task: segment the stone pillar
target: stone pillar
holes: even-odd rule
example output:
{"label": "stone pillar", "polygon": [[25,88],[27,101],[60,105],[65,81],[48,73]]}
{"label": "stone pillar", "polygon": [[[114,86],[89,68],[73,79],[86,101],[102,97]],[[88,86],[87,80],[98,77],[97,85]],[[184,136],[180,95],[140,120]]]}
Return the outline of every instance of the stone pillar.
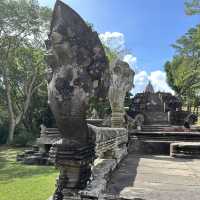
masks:
{"label": "stone pillar", "polygon": [[124,121],[124,116],[125,112],[124,107],[124,103],[125,97],[127,92],[130,91],[133,86],[134,72],[129,66],[127,63],[117,59],[112,62],[110,66],[111,81],[109,91],[109,99],[111,107],[112,113],[111,121],[112,125],[112,127],[116,128],[123,127]]}
{"label": "stone pillar", "polygon": [[48,65],[47,73],[48,85],[48,102],[56,120],[57,126],[61,134],[61,139],[53,145],[50,151],[50,156],[53,161],[60,172],[57,182],[57,187],[52,200],[59,200],[78,199],[78,191],[85,188],[91,176],[91,165],[95,157],[95,140],[88,128],[86,120],[86,112],[89,105],[89,99],[93,97],[98,98],[104,98],[107,94],[109,83],[109,71],[108,62],[104,50],[96,32],[93,32],[92,30],[77,13],[61,1],[57,0],[54,9],[50,29],[49,37],[46,42],[47,52],[46,60]]}

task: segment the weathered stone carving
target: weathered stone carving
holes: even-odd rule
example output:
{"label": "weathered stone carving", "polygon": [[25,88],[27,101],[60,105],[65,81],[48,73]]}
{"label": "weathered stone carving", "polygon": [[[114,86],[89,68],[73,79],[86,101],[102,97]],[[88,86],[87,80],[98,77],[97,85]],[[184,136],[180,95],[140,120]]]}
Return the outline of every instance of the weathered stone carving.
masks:
{"label": "weathered stone carving", "polygon": [[[115,159],[119,161],[120,163],[121,157],[122,157],[127,154],[127,150],[126,146],[128,142],[128,134],[127,129],[123,128],[113,128],[103,127],[99,127],[89,124],[88,125],[90,129],[96,136],[96,146],[95,148],[96,156],[100,158],[109,159]],[[119,151],[120,149],[120,153]]]}
{"label": "weathered stone carving", "polygon": [[154,89],[152,84],[150,80],[149,82],[145,89],[145,93],[154,93]]}
{"label": "weathered stone carving", "polygon": [[48,70],[48,100],[52,111],[54,115],[59,129],[63,138],[53,145],[51,153],[56,165],[60,170],[60,175],[57,184],[57,189],[53,198],[55,200],[70,199],[70,196],[74,196],[74,190],[77,190],[85,188],[91,174],[90,164],[93,162],[95,156],[94,149],[94,140],[89,130],[85,119],[89,98],[94,96],[101,97],[106,95],[109,84],[109,75],[108,63],[103,48],[96,32],[93,32],[89,26],[85,23],[77,13],[61,1],[57,0],[54,10],[50,30],[49,38],[46,42],[48,52],[47,56]]}
{"label": "weathered stone carving", "polygon": [[112,127],[123,127],[124,117],[125,112],[124,109],[124,103],[125,97],[127,92],[130,91],[133,86],[134,71],[130,69],[128,63],[122,61],[117,59],[110,65],[111,81],[109,91],[109,99],[112,111],[112,117],[111,119],[112,123]]}
{"label": "weathered stone carving", "polygon": [[[130,117],[136,121],[138,121],[138,116],[139,116],[143,115],[143,119],[140,124],[142,125],[145,124],[165,124],[180,125],[184,125],[188,127],[188,125],[193,124],[197,121],[197,116],[194,115],[187,111],[183,111],[182,108],[182,104],[181,100],[177,96],[173,96],[171,93],[161,92],[154,92],[153,86],[152,85],[150,81],[143,93],[138,93],[132,98],[131,103],[127,112],[127,113]],[[134,130],[134,127],[130,128]]]}

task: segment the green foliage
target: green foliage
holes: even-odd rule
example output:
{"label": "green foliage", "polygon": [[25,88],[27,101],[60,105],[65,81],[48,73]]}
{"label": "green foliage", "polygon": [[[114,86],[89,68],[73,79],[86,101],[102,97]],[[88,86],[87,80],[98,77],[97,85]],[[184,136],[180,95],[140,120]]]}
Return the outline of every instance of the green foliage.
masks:
{"label": "green foliage", "polygon": [[179,38],[176,42],[177,43],[171,46],[176,49],[177,54],[188,57],[196,58],[198,59],[200,55],[200,25],[197,25],[196,27],[189,29],[187,33],[183,36]]}
{"label": "green foliage", "polygon": [[176,55],[174,57],[171,62],[166,62],[164,67],[167,75],[167,79],[169,86],[175,91],[177,95],[182,98],[184,102],[189,109],[192,106],[196,107],[200,105],[200,96],[199,98],[200,90],[200,25],[198,25],[194,28],[189,29],[187,33],[183,36],[179,38],[173,46],[176,51]]}
{"label": "green foliage", "polygon": [[124,105],[125,107],[129,107],[132,101],[131,98],[133,95],[131,92],[127,92],[125,99]]}
{"label": "green foliage", "polygon": [[5,144],[8,136],[8,124],[0,124],[0,145],[3,144]]}
{"label": "green foliage", "polygon": [[118,58],[118,54],[117,51],[114,50],[104,45],[103,45],[106,55],[110,63],[114,60]]}
{"label": "green foliage", "polygon": [[93,110],[95,109],[97,112],[99,118],[103,118],[108,115],[111,114],[111,109],[109,101],[107,98],[99,100],[98,98],[94,97],[90,99],[89,106],[90,104],[88,111],[88,117],[91,117],[92,115]]}
{"label": "green foliage", "polygon": [[190,15],[199,14],[200,14],[200,0],[187,0],[185,3],[185,8],[186,14]]}
{"label": "green foliage", "polygon": [[86,22],[87,26],[93,31],[95,31],[94,26],[92,23],[88,22]]}
{"label": "green foliage", "polygon": [[[99,118],[103,118],[111,114],[111,109],[110,104],[108,98],[102,99],[100,100],[96,98],[91,98],[89,104],[90,106],[88,112],[88,117],[91,117],[92,115],[93,110],[95,109],[97,112]],[[125,107],[129,107],[131,103],[131,97],[133,96],[132,93],[128,92],[126,95],[124,105]]]}
{"label": "green foliage", "polygon": [[[5,144],[7,139],[8,133],[8,114],[4,107],[2,105],[2,99],[0,98],[1,99],[0,102],[1,102],[0,105],[0,145],[3,144]],[[0,94],[2,94],[1,92]]]}
{"label": "green foliage", "polygon": [[9,149],[1,147],[0,150],[0,192],[1,200],[15,199],[16,200],[42,200],[47,199],[51,196],[54,191],[55,180],[58,173],[52,166],[30,166],[21,164],[16,161],[16,154],[21,153],[23,149],[15,148]]}
{"label": "green foliage", "polygon": [[[40,7],[37,0],[11,0],[7,1],[0,1],[0,90],[1,94],[0,107],[2,112],[7,113],[5,117],[0,115],[0,121],[9,121],[9,125],[14,122],[17,127],[21,129],[27,129],[22,131],[28,133],[32,132],[39,133],[38,117],[36,119],[36,114],[43,112],[43,110],[47,110],[47,106],[43,107],[45,100],[47,103],[47,96],[45,76],[44,72],[45,72],[46,65],[44,61],[44,34],[49,27],[49,23],[52,13],[51,9],[44,7]],[[32,102],[34,97],[36,101]],[[7,100],[10,96],[10,101]]]}
{"label": "green foliage", "polygon": [[174,77],[174,71],[175,67],[174,66],[172,67],[171,63],[168,61],[167,61],[164,66],[165,71],[167,76],[167,82],[170,87],[175,91],[178,93],[179,93],[178,89],[174,82],[175,82]]}
{"label": "green foliage", "polygon": [[48,105],[47,100],[47,89],[46,85],[44,85],[37,90],[32,97],[32,100],[29,108],[23,120],[23,124],[27,131],[30,132],[32,132],[37,138],[40,134],[40,125],[43,124],[47,127],[51,128],[56,126],[54,117]]}
{"label": "green foliage", "polygon": [[31,140],[32,142],[34,141],[34,137],[32,132],[28,132],[27,130],[22,127],[23,128],[17,128],[16,133],[14,137],[13,143],[14,145],[24,147],[31,144]]}

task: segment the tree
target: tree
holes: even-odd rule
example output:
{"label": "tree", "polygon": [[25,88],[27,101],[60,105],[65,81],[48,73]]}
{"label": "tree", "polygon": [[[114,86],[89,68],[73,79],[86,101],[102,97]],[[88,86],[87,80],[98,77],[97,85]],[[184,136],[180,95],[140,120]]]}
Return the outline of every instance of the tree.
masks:
{"label": "tree", "polygon": [[[180,93],[180,89],[175,83],[175,78],[176,78],[175,74],[177,66],[177,64],[173,63],[173,64],[169,61],[167,61],[164,66],[165,71],[167,76],[167,82],[170,87],[178,94]],[[177,63],[177,61],[180,59],[177,58],[177,59],[172,60]]]}
{"label": "tree", "polygon": [[187,0],[185,3],[185,8],[186,14],[190,15],[199,14],[200,14],[200,0]]}
{"label": "tree", "polygon": [[176,54],[170,63],[169,61],[165,63],[165,70],[167,75],[167,79],[168,83],[173,90],[186,102],[188,109],[189,110],[190,110],[192,105],[198,105],[197,100],[198,98],[199,100],[200,80],[200,25],[198,25],[194,28],[189,29],[187,33],[185,35],[178,39],[174,45],[171,45],[176,49]]}
{"label": "tree", "polygon": [[7,143],[12,143],[16,127],[21,123],[28,110],[33,94],[44,82],[44,71],[45,67],[44,60],[44,54],[41,49],[45,44],[41,42],[43,39],[43,32],[45,28],[49,10],[44,8],[40,8],[36,0],[18,0],[20,1],[11,0],[9,1],[0,1],[0,69],[1,85],[4,90],[5,98],[5,105],[8,111],[9,127],[9,134]]}

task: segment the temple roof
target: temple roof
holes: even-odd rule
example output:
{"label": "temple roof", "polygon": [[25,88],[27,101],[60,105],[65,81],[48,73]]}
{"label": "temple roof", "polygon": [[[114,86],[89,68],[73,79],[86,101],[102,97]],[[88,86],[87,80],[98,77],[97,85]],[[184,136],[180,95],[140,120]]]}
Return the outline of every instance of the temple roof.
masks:
{"label": "temple roof", "polygon": [[147,93],[154,93],[154,89],[152,83],[151,85],[151,81],[149,81],[148,85],[146,87],[144,92]]}

